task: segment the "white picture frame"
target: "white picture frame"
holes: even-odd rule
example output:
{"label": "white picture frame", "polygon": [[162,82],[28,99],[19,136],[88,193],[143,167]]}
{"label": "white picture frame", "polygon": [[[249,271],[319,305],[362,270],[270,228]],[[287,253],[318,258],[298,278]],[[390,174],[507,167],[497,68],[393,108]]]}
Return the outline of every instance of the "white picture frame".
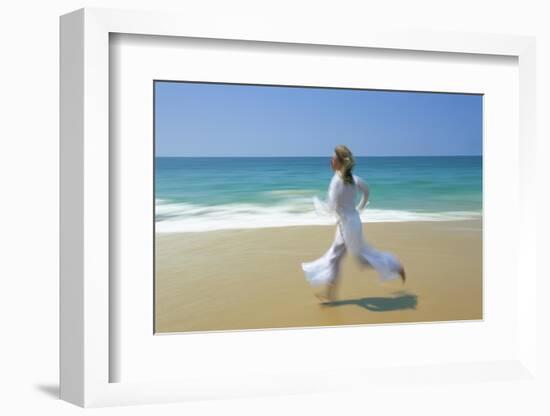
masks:
{"label": "white picture frame", "polygon": [[[474,383],[493,378],[537,383],[540,379],[537,369],[536,348],[536,219],[531,213],[535,212],[535,40],[531,37],[459,33],[405,32],[366,30],[360,32],[308,31],[278,27],[267,22],[258,22],[245,26],[222,20],[210,22],[207,26],[187,15],[101,9],[82,9],[61,17],[61,193],[60,360],[60,395],[63,400],[85,407],[181,401],[199,398],[244,397],[255,395],[345,390],[353,383],[360,386],[373,385],[374,380],[391,382],[392,377],[410,381],[467,380]],[[235,379],[235,373],[220,373],[216,379],[195,375],[179,380],[162,380],[142,382],[112,382],[111,366],[119,359],[110,347],[110,339],[117,328],[110,325],[110,313],[114,308],[109,277],[113,262],[109,257],[110,194],[109,125],[109,37],[112,33],[269,42],[394,50],[427,51],[440,53],[498,55],[517,57],[519,69],[519,125],[518,194],[519,198],[518,239],[513,242],[517,260],[517,273],[521,272],[517,295],[517,354],[495,361],[430,364],[419,362],[415,369],[386,367],[353,370],[348,369],[313,372],[293,372],[283,367],[278,374],[269,373],[247,380]],[[326,336],[336,336],[333,331],[325,329]],[[338,376],[319,378],[320,374]]]}

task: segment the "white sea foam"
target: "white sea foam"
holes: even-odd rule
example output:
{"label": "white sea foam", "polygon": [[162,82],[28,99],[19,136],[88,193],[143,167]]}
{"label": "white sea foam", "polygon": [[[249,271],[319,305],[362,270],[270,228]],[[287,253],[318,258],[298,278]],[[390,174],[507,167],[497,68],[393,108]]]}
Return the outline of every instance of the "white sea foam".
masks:
{"label": "white sea foam", "polygon": [[[263,205],[239,203],[213,206],[204,206],[186,203],[172,203],[156,201],[156,232],[162,233],[179,232],[198,232],[216,230],[262,228],[313,225],[326,225],[335,224],[335,217],[316,214],[311,199],[307,198],[294,199],[292,204],[283,204]],[[443,221],[472,219],[482,217],[479,212],[462,211],[444,212],[418,212],[398,210],[388,210],[367,208],[361,214],[362,222],[396,222],[419,221]]]}
{"label": "white sea foam", "polygon": [[278,197],[281,198],[293,198],[298,197],[311,196],[316,195],[317,191],[310,189],[281,189],[277,190],[273,190],[264,192],[265,195]]}

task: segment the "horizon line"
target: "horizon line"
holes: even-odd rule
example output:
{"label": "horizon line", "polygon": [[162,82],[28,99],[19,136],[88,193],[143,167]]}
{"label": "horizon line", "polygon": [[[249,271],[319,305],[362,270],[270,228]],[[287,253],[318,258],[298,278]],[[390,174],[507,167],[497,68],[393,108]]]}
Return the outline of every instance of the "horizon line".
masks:
{"label": "horizon line", "polygon": [[[201,156],[194,156],[172,155],[155,155],[155,157],[168,157],[191,158],[283,158],[281,157],[290,158],[326,158],[332,155],[310,156],[296,156],[280,155],[270,156],[252,155],[244,156],[240,155],[224,156],[211,156],[207,155]],[[481,154],[458,154],[456,155],[368,155],[354,155],[354,157],[465,157],[484,156]]]}

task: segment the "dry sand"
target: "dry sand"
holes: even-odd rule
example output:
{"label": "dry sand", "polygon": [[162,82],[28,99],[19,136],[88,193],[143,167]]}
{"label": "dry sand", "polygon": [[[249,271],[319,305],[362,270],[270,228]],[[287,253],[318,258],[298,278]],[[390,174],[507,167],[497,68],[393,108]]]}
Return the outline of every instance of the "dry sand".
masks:
{"label": "dry sand", "polygon": [[165,234],[156,234],[155,333],[271,328],[304,327],[407,322],[416,322],[482,319],[482,221],[471,221],[376,223],[364,224],[364,234],[368,241],[379,249],[393,252],[403,263],[407,272],[405,285],[398,279],[381,283],[374,270],[361,267],[355,259],[347,254],[343,261],[337,302],[322,306],[314,295],[315,289],[308,285],[299,263],[316,259],[328,249],[334,236],[335,226],[309,226]]}

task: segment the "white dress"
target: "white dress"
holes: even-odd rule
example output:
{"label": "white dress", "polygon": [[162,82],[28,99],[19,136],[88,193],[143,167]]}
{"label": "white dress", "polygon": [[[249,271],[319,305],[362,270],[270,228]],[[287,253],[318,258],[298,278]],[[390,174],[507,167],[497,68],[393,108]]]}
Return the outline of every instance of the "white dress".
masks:
{"label": "white dress", "polygon": [[[309,283],[314,286],[329,284],[335,281],[338,276],[341,261],[347,250],[364,265],[374,268],[378,273],[381,280],[387,280],[399,277],[401,265],[397,258],[391,253],[377,250],[363,239],[363,230],[359,212],[368,203],[369,190],[367,184],[359,177],[353,174],[354,184],[346,184],[340,174],[336,172],[330,182],[327,201],[323,202],[316,198],[314,200],[316,210],[335,215],[337,220],[337,226],[334,241],[328,250],[319,258],[310,262],[302,263],[302,268]],[[359,205],[355,207],[355,197],[357,192],[361,192],[362,196]]]}

